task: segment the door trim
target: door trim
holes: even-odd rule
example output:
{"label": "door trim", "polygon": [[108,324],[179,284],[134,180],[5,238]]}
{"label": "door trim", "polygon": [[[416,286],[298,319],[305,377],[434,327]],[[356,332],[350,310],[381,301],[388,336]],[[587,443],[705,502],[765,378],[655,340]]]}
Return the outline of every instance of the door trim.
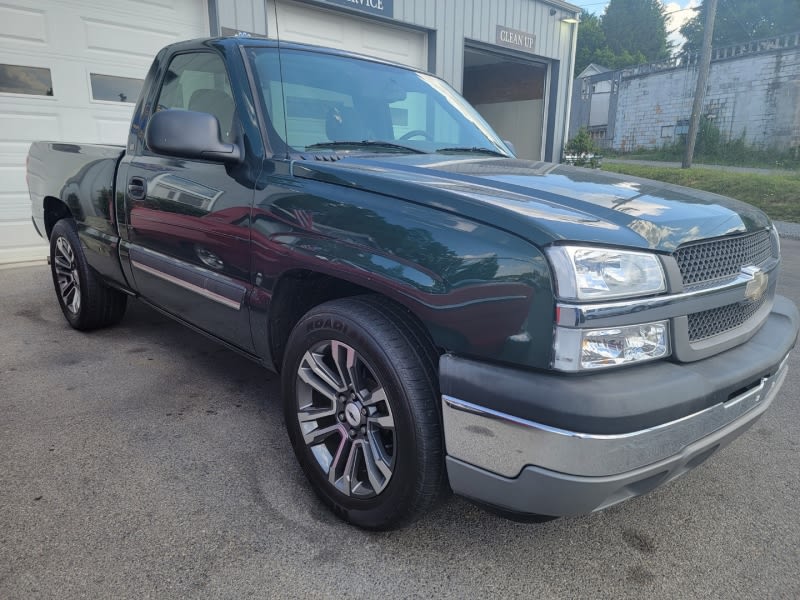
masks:
{"label": "door trim", "polygon": [[137,269],[171,283],[217,303],[236,310],[241,310],[242,304],[247,291],[246,287],[225,276],[203,268],[188,264],[170,257],[136,245],[130,245],[129,250],[131,265]]}

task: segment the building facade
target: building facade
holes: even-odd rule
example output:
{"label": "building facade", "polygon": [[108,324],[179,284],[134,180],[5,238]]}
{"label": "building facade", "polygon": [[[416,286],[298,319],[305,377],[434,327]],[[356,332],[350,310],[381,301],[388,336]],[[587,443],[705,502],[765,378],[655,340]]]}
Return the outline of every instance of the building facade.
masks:
{"label": "building facade", "polygon": [[31,226],[24,161],[31,141],[39,140],[124,144],[135,101],[152,58],[162,46],[182,39],[240,33],[340,48],[434,72],[464,94],[503,137],[513,143],[519,156],[536,160],[558,160],[567,131],[578,16],[580,9],[560,0],[120,0],[5,0],[0,6],[0,263],[39,259],[47,252]]}
{"label": "building facade", "polygon": [[[800,32],[792,34],[713,49],[711,66],[703,106],[703,116],[714,123],[725,140],[742,139],[746,145],[760,149],[771,149],[783,152],[800,149]],[[687,134],[698,73],[697,60],[696,56],[615,71],[587,70],[577,77],[573,85],[570,137],[574,136],[580,127],[586,127],[599,146],[624,152],[639,149],[653,149],[674,143]]]}

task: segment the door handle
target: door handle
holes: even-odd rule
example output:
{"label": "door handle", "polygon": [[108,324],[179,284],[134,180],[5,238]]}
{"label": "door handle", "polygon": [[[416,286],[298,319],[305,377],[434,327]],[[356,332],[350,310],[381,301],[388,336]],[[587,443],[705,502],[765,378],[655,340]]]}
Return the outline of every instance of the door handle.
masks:
{"label": "door handle", "polygon": [[129,198],[133,200],[143,200],[146,196],[146,183],[144,179],[140,177],[132,177],[129,181],[127,191]]}

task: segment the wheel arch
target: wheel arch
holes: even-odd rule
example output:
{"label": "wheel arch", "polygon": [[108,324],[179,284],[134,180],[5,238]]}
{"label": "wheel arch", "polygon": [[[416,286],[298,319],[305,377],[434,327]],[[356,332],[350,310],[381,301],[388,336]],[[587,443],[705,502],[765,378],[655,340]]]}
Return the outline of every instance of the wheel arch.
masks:
{"label": "wheel arch", "polygon": [[65,218],[74,218],[72,213],[64,201],[58,198],[51,196],[46,196],[43,201],[43,209],[45,228],[47,239],[50,238],[53,228],[58,221]]}
{"label": "wheel arch", "polygon": [[294,327],[308,311],[325,302],[360,295],[373,295],[393,304],[403,310],[408,319],[414,320],[427,334],[431,344],[431,349],[440,352],[433,340],[432,333],[421,318],[415,313],[409,303],[380,291],[351,281],[318,271],[303,269],[294,269],[283,274],[275,284],[269,307],[268,324],[270,357],[275,371],[280,372],[288,339]]}

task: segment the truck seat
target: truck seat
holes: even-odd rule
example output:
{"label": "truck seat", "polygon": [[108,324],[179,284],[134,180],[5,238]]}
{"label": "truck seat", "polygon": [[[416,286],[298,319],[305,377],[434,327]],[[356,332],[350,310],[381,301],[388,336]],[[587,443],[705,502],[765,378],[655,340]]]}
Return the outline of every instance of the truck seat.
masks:
{"label": "truck seat", "polygon": [[212,114],[219,121],[222,141],[228,143],[232,142],[234,137],[233,126],[233,118],[235,110],[235,105],[232,97],[223,91],[215,89],[199,89],[192,93],[188,106],[188,110]]}

